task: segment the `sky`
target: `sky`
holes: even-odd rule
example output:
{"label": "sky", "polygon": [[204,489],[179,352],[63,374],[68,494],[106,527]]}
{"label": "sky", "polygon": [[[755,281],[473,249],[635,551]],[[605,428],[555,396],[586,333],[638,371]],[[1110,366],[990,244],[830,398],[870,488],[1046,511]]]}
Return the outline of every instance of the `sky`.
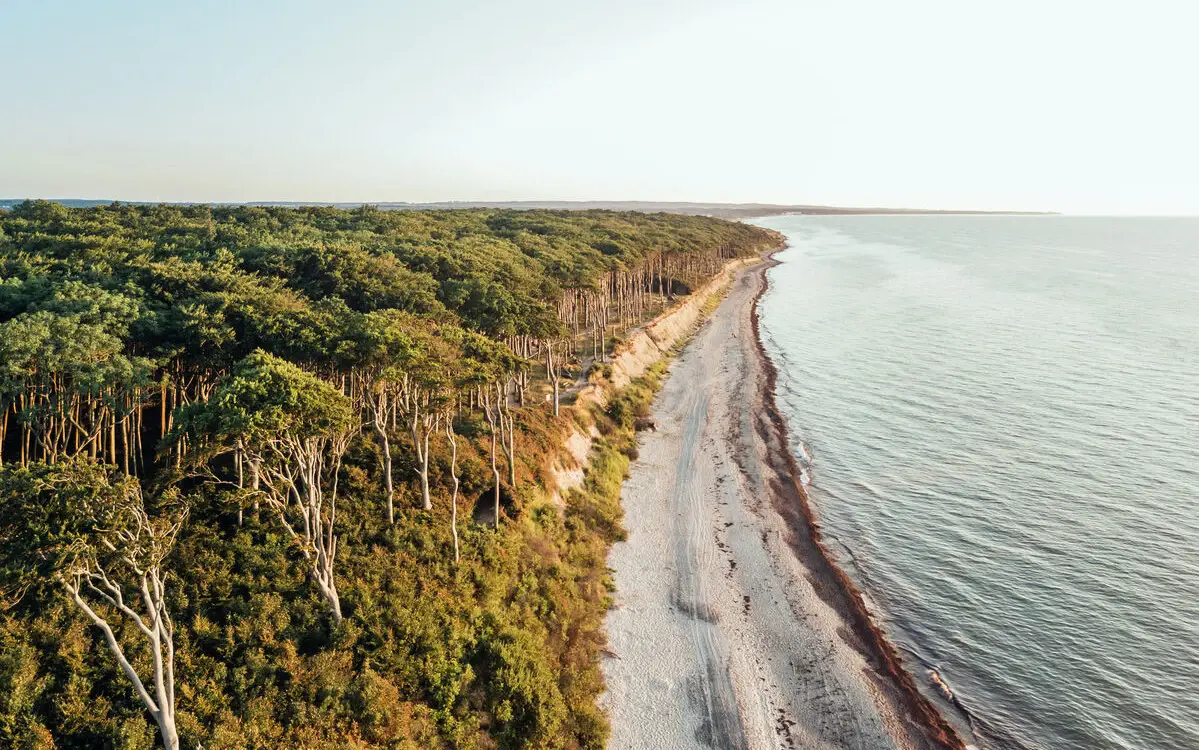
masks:
{"label": "sky", "polygon": [[1199,14],[1186,2],[1007,1],[989,4],[938,0],[553,0],[134,2],[126,1],[0,0],[0,196],[175,201],[668,200],[939,208],[1055,210],[1071,213],[1199,214],[1199,46],[1193,37]]}

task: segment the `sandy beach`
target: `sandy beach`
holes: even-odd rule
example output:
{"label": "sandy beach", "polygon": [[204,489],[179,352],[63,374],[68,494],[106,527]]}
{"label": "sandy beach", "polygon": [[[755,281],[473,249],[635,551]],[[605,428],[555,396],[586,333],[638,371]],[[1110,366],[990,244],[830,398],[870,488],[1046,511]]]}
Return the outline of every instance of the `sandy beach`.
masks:
{"label": "sandy beach", "polygon": [[664,750],[700,748],[963,748],[962,743],[916,690],[873,625],[848,579],[828,561],[802,490],[793,479],[795,468],[773,399],[774,373],[757,340],[755,303],[765,285],[765,271],[775,261],[766,260],[738,272],[726,298],[673,363],[653,409],[657,430],[644,433],[622,496],[628,540],[615,546],[608,562],[615,572],[615,604],[607,619],[611,655],[603,665],[608,688],[603,703],[613,722],[610,747]]}

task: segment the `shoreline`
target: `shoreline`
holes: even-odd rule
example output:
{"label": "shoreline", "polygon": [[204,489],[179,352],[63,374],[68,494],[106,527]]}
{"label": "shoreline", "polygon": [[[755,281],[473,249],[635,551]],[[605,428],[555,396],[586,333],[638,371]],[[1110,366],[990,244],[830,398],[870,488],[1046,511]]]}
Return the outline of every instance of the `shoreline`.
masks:
{"label": "shoreline", "polygon": [[611,653],[603,662],[607,692],[601,702],[612,720],[612,748],[877,748],[966,750],[950,724],[921,693],[885,634],[873,623],[860,592],[824,546],[818,522],[800,483],[784,420],[773,397],[778,375],[759,338],[758,303],[768,287],[766,275],[781,247],[736,272],[720,305],[692,336],[675,361],[653,407],[657,430],[640,436],[639,453],[622,490],[629,539],[614,546],[609,558],[616,585],[615,603],[606,620]]}
{"label": "shoreline", "polygon": [[[847,607],[843,613],[872,652],[873,657],[884,666],[886,674],[900,694],[916,722],[924,727],[932,740],[954,750],[963,750],[967,747],[950,723],[919,689],[913,676],[903,665],[903,660],[892,641],[871,614],[861,590],[836,559],[824,541],[824,536],[812,502],[803,484],[796,479],[800,474],[785,418],[778,407],[777,394],[778,370],[766,350],[760,331],[759,304],[770,288],[767,271],[782,262],[773,257],[785,247],[767,254],[762,265],[753,269],[761,278],[760,288],[751,305],[750,314],[758,356],[765,375],[761,391],[755,396],[755,403],[761,405],[785,449],[779,458],[784,462],[789,480],[784,486],[785,492],[775,495],[774,502],[778,505],[791,499],[802,514],[804,530],[796,529],[797,534],[805,536],[818,552],[824,566],[836,580]],[[794,498],[786,498],[782,494],[790,494]]]}

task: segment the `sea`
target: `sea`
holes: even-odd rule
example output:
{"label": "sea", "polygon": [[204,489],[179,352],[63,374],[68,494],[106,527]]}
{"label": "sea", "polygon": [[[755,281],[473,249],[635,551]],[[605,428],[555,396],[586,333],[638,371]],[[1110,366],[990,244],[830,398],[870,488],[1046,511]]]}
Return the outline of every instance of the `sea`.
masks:
{"label": "sea", "polygon": [[1199,750],[1199,218],[1104,218],[1053,216],[884,216],[784,216],[753,220],[789,237],[759,308],[764,347],[779,369],[777,395],[823,531],[922,686],[981,749]]}

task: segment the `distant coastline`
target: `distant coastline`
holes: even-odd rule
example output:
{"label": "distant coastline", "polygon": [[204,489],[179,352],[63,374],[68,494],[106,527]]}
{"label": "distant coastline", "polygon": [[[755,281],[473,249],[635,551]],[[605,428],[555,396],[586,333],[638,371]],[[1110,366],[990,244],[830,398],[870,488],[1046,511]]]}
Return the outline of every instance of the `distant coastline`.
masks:
{"label": "distant coastline", "polygon": [[[462,209],[533,210],[597,210],[704,215],[730,219],[783,215],[1058,215],[1054,212],[919,209],[915,208],[857,207],[792,204],[644,201],[510,201],[498,202],[476,201],[404,202],[333,202],[310,201],[188,202],[121,201],[110,199],[69,199],[53,198],[48,200],[71,207],[94,207],[118,202],[133,205],[203,205],[240,205],[266,207],[297,207],[316,206],[346,209],[370,205],[382,210],[438,211]],[[0,199],[0,211],[22,202],[23,198]]]}

